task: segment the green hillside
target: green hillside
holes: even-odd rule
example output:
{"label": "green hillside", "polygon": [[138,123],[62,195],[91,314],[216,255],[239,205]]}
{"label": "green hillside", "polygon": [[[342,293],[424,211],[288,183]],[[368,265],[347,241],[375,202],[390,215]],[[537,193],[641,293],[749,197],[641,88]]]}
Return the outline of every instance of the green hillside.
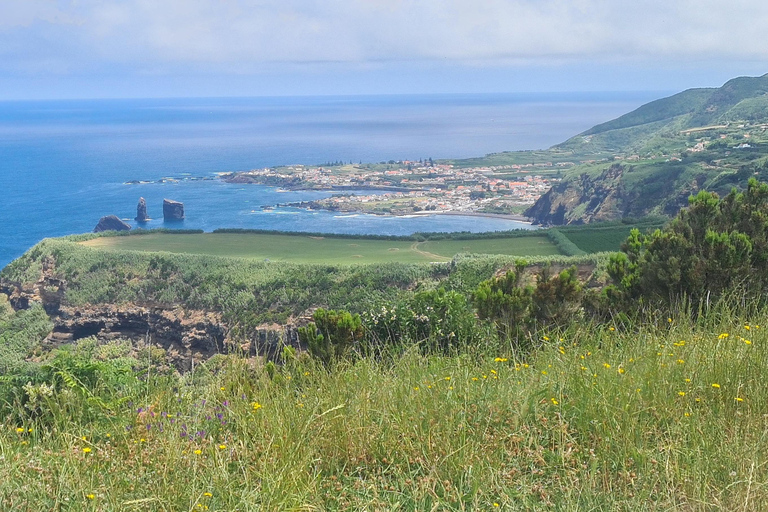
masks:
{"label": "green hillside", "polygon": [[596,126],[554,147],[558,152],[569,152],[574,155],[593,155],[592,159],[569,169],[563,179],[526,211],[527,215],[542,224],[578,224],[649,215],[673,215],[686,204],[689,196],[701,190],[712,190],[722,195],[734,187],[743,188],[749,177],[765,178],[768,165],[768,74],[758,77],[742,77],[734,79],[715,89],[691,89],[672,96],[651,102],[619,118]]}

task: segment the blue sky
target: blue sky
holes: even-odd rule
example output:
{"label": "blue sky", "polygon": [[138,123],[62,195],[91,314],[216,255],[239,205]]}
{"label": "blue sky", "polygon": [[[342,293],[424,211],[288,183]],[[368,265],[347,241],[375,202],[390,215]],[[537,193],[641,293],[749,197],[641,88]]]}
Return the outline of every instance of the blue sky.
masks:
{"label": "blue sky", "polygon": [[0,99],[348,94],[642,90],[675,91],[690,87],[718,86],[733,76],[768,74],[768,1],[749,0],[355,0],[0,0]]}

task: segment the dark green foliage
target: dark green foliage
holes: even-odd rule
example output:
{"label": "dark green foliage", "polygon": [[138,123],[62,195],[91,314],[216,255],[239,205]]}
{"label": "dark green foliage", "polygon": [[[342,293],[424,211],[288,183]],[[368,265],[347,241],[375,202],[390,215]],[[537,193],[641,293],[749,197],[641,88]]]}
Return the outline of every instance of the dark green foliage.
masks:
{"label": "dark green foliage", "polygon": [[519,345],[531,337],[531,333],[539,329],[563,326],[569,321],[578,309],[581,300],[582,286],[578,280],[576,268],[572,267],[564,270],[557,275],[551,276],[550,266],[544,266],[537,275],[535,285],[524,283],[525,261],[518,261],[513,270],[509,270],[504,276],[491,279],[480,284],[474,294],[474,303],[480,318],[493,321],[499,329],[501,335],[516,340]]}
{"label": "dark green foliage", "polygon": [[300,342],[306,345],[311,355],[328,365],[345,357],[362,340],[363,334],[362,321],[358,314],[353,315],[347,311],[326,310],[321,308],[315,311],[312,322],[306,327],[299,328],[298,332]]}
{"label": "dark green foliage", "polygon": [[733,191],[723,199],[712,193],[703,191],[690,198],[690,207],[681,211],[669,225],[646,236],[634,229],[623,246],[622,253],[612,256],[607,269],[613,283],[606,291],[606,296],[612,306],[622,309],[631,308],[631,301],[644,300],[671,304],[683,299],[690,300],[695,304],[712,302],[728,291],[738,288],[751,297],[758,297],[768,289],[768,185],[750,179],[744,192]]}
{"label": "dark green foliage", "polygon": [[552,228],[546,231],[549,239],[557,248],[561,253],[570,256],[576,256],[586,254],[586,252],[579,247],[567,236],[555,228]]}

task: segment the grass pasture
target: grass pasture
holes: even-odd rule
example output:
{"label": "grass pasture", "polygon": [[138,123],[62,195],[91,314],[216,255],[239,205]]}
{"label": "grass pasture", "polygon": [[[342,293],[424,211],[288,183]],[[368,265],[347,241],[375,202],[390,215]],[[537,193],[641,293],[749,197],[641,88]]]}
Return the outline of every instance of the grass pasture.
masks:
{"label": "grass pasture", "polygon": [[199,254],[298,263],[353,264],[398,262],[407,263],[420,263],[438,261],[449,261],[456,253],[496,254],[518,256],[547,256],[560,254],[555,245],[545,236],[530,236],[510,238],[496,238],[469,240],[445,240],[420,242],[405,240],[382,240],[289,235],[283,234],[220,233],[180,234],[151,233],[138,236],[102,237],[80,242],[86,246],[110,250],[130,250],[151,252],[164,251],[175,253]]}

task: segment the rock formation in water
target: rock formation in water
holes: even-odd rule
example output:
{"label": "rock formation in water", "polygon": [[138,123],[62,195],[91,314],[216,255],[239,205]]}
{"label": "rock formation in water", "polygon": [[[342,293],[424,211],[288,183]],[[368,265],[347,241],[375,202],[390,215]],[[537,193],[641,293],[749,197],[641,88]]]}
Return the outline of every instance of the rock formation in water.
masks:
{"label": "rock formation in water", "polygon": [[126,231],[131,229],[131,226],[122,221],[121,219],[114,215],[109,215],[101,218],[96,226],[93,231],[95,233],[112,230],[117,231]]}
{"label": "rock formation in water", "polygon": [[142,197],[140,197],[137,207],[137,214],[135,218],[136,221],[142,223],[148,221],[150,219],[147,213],[147,208],[145,199]]}
{"label": "rock formation in water", "polygon": [[163,215],[165,221],[176,221],[183,220],[185,216],[184,211],[184,203],[168,199],[164,199],[163,204]]}

